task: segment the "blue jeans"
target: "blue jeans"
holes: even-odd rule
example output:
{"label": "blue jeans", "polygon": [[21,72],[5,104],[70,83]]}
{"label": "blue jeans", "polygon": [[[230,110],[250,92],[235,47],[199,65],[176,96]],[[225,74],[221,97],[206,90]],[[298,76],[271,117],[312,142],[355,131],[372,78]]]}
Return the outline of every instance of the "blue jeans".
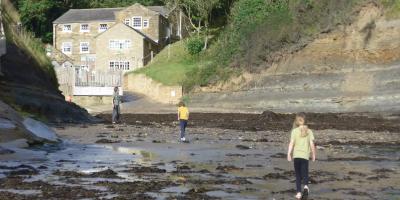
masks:
{"label": "blue jeans", "polygon": [[185,132],[187,125],[188,121],[186,120],[180,120],[180,132],[181,130],[180,134],[180,138],[184,138],[185,136]]}
{"label": "blue jeans", "polygon": [[308,174],[309,170],[309,161],[305,159],[299,158],[294,158],[294,166],[296,177],[296,190],[297,192],[301,192],[301,186],[302,180],[304,185],[308,185],[309,179]]}

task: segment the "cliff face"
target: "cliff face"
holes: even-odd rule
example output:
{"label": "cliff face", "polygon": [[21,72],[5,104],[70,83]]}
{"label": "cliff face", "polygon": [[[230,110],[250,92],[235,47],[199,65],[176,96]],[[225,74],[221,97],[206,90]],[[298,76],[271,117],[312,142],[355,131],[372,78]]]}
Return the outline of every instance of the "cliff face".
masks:
{"label": "cliff face", "polygon": [[245,74],[217,87],[203,88],[201,92],[194,94],[192,98],[194,105],[202,107],[207,102],[214,102],[214,107],[232,109],[244,109],[257,111],[270,110],[289,112],[305,111],[316,112],[329,112],[400,111],[400,59],[400,19],[389,19],[385,17],[384,9],[374,4],[368,4],[358,10],[355,20],[351,25],[338,27],[334,30],[323,33],[316,39],[298,52],[288,55],[284,55],[284,60],[274,64],[260,74]]}
{"label": "cliff face", "polygon": [[90,117],[87,111],[71,103],[66,102],[64,97],[58,89],[57,81],[49,73],[45,71],[28,55],[16,46],[11,43],[7,43],[7,54],[1,57],[0,63],[2,75],[0,75],[0,99],[14,108],[25,113],[33,114],[44,118],[50,122],[86,122],[90,121]]}

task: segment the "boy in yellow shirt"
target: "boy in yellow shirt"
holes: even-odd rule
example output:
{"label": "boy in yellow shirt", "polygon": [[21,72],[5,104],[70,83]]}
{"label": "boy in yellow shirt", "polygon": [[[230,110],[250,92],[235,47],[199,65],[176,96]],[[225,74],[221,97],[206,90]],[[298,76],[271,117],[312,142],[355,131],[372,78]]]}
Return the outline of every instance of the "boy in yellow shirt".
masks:
{"label": "boy in yellow shirt", "polygon": [[180,136],[180,140],[181,142],[185,142],[186,141],[185,136],[185,129],[186,129],[189,118],[189,111],[187,107],[186,107],[184,102],[181,101],[178,105],[178,119],[180,123],[180,132],[181,130]]}

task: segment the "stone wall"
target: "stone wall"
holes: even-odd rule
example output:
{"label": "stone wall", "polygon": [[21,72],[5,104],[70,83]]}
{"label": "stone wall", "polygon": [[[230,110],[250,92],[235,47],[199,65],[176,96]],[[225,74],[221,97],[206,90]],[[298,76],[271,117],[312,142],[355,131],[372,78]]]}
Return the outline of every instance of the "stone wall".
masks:
{"label": "stone wall", "polygon": [[152,39],[157,42],[161,40],[159,39],[165,36],[161,34],[161,30],[164,28],[159,25],[161,25],[160,21],[162,20],[160,15],[159,14],[159,13],[153,11],[139,4],[135,4],[117,13],[116,14],[116,21],[120,22],[124,22],[125,19],[129,19],[131,24],[132,24],[132,18],[135,17],[141,17],[142,19],[142,26],[143,24],[143,20],[149,20],[149,27],[145,28],[145,26],[138,30],[149,36]]}
{"label": "stone wall", "polygon": [[[106,71],[110,70],[109,65],[110,61],[130,61],[130,70],[132,70],[143,67],[146,64],[143,59],[145,47],[146,41],[145,37],[138,33],[136,31],[122,23],[118,23],[106,32],[100,35],[96,39],[96,43],[98,48],[103,50],[97,52],[96,65],[96,70]],[[131,45],[129,49],[115,50],[109,48],[109,40],[131,40]]]}
{"label": "stone wall", "polygon": [[182,86],[165,86],[161,84],[142,74],[137,74],[131,73],[124,76],[124,91],[128,92],[132,92],[142,94],[151,99],[157,102],[169,104],[175,104],[179,102],[182,97]]}
{"label": "stone wall", "polygon": [[71,100],[74,103],[80,106],[85,108],[88,107],[93,106],[110,105],[111,108],[112,102],[112,96],[73,96]]}
{"label": "stone wall", "polygon": [[[115,24],[115,22],[108,22],[106,21],[102,22],[86,22],[81,24],[89,24],[90,32],[81,32],[80,27],[81,23],[68,23],[72,28],[71,32],[63,32],[63,24],[53,24],[54,39],[53,44],[56,49],[62,52],[62,44],[65,42],[72,42],[72,50],[71,54],[67,54],[72,60],[75,65],[89,65],[90,67],[94,67],[94,62],[86,61],[91,59],[86,59],[87,56],[96,58],[96,49],[97,49],[96,45],[95,38],[100,32],[99,30],[100,24],[107,24],[109,28]],[[80,53],[80,42],[89,42],[89,53]]]}

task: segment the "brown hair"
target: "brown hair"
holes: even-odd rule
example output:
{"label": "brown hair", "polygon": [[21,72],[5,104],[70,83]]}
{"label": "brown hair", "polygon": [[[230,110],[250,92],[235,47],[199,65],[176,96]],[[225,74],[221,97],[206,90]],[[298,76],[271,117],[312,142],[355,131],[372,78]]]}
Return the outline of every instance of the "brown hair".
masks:
{"label": "brown hair", "polygon": [[[306,117],[305,113],[301,112],[302,113],[297,113],[294,120],[293,125],[293,129],[298,128],[298,125],[296,123],[297,118],[302,118],[304,121],[304,125],[306,125]],[[307,125],[306,127],[301,129],[301,137],[305,137],[308,136],[309,131],[308,130]]]}
{"label": "brown hair", "polygon": [[185,106],[185,103],[182,101],[181,100],[178,104],[178,108],[179,107]]}
{"label": "brown hair", "polygon": [[114,87],[114,92],[117,92],[119,88],[118,87]]}

